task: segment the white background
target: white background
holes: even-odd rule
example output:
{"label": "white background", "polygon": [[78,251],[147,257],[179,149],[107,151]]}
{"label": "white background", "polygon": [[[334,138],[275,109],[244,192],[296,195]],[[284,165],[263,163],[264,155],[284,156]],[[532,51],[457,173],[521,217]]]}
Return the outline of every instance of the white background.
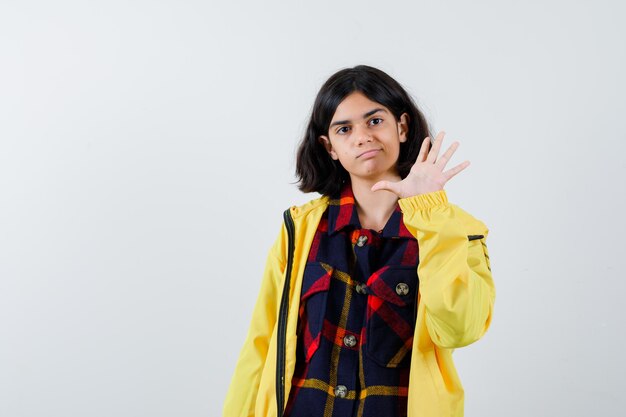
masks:
{"label": "white background", "polygon": [[319,87],[336,70],[360,64],[374,65],[398,80],[415,98],[436,131],[447,131],[446,143],[461,142],[450,167],[468,158],[472,164],[445,186],[450,200],[486,223],[490,229],[488,241],[497,296],[493,326],[480,342],[455,352],[455,360],[466,391],[466,416],[570,416],[617,415],[626,408],[624,347],[625,165],[626,57],[623,3],[618,1],[327,2],[90,1],[3,1],[0,5],[0,411],[1,417],[218,416],[247,329],[267,252],[280,227],[283,209],[317,196],[301,194],[294,185],[294,155]]}

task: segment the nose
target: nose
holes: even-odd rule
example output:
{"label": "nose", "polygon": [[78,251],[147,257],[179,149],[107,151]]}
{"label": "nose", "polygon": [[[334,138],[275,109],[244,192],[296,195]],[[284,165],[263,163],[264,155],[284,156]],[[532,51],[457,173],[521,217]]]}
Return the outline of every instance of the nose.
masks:
{"label": "nose", "polygon": [[367,128],[368,127],[360,127],[356,128],[354,134],[357,146],[361,146],[365,143],[370,142],[372,141],[372,137],[370,133]]}

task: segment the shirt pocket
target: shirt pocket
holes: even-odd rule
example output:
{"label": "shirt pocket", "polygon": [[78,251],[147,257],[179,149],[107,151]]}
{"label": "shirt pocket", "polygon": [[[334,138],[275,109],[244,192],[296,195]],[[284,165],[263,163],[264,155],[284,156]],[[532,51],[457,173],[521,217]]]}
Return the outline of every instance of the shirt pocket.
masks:
{"label": "shirt pocket", "polygon": [[412,346],[415,322],[415,309],[419,282],[417,274],[417,266],[386,266],[370,276],[367,283],[368,291],[365,353],[374,361],[383,367],[394,368],[405,368],[410,366],[410,353]]}
{"label": "shirt pocket", "polygon": [[308,363],[318,348],[322,335],[323,323],[325,318],[331,275],[332,277],[333,267],[327,264],[320,262],[308,262],[305,267],[302,288],[299,313],[301,322],[301,328],[303,344],[304,356]]}

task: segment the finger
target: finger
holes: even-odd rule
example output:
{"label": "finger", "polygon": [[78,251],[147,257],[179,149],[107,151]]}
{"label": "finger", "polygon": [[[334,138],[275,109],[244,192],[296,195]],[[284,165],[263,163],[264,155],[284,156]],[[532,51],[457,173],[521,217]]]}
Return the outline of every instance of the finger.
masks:
{"label": "finger", "polygon": [[459,143],[458,141],[455,141],[447,150],[436,162],[435,165],[437,165],[442,171],[446,165],[449,160],[457,149],[458,149]]}
{"label": "finger", "polygon": [[430,145],[430,137],[427,136],[422,142],[419,153],[417,159],[417,161],[422,162],[424,161],[428,153],[429,143]]}
{"label": "finger", "polygon": [[444,131],[440,131],[437,135],[433,143],[433,145],[430,151],[426,160],[428,162],[433,163],[436,161],[445,133]]}
{"label": "finger", "polygon": [[444,177],[446,178],[446,182],[470,165],[470,161],[466,160],[458,165],[443,173]]}
{"label": "finger", "polygon": [[400,191],[400,182],[380,181],[378,182],[372,186],[371,190],[374,191],[385,190],[390,191],[398,195],[399,195]]}

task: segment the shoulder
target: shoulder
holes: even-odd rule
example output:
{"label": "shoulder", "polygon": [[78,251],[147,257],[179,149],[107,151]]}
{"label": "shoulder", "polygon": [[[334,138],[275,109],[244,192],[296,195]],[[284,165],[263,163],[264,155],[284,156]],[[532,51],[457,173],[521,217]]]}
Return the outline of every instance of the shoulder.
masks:
{"label": "shoulder", "polygon": [[[308,230],[314,230],[317,226],[322,214],[328,206],[330,200],[327,196],[323,196],[310,200],[302,205],[293,205],[289,207],[289,211],[297,229]],[[285,264],[287,256],[287,251],[288,235],[286,222],[282,222],[281,231],[275,241],[270,252],[278,259],[281,265]]]}
{"label": "shoulder", "polygon": [[319,212],[321,209],[322,213],[328,206],[330,200],[328,196],[323,196],[313,199],[312,199],[305,203],[300,205],[294,205],[290,207],[290,211],[293,218],[295,219],[303,217]]}

